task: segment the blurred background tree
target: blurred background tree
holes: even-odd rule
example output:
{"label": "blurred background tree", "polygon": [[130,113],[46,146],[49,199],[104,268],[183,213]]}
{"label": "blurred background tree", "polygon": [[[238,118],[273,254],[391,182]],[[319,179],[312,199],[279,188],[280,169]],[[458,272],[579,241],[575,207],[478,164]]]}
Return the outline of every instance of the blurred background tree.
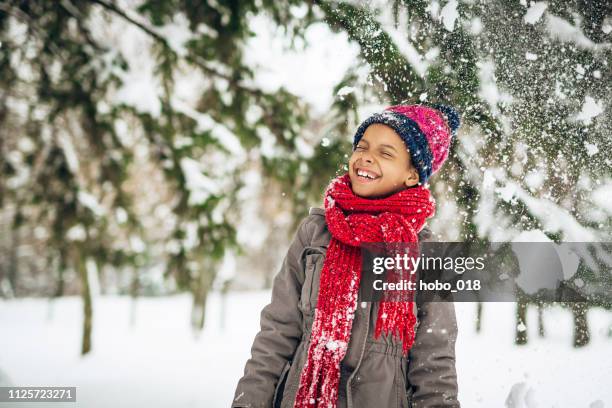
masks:
{"label": "blurred background tree", "polygon": [[[71,273],[79,278],[85,309],[83,352],[88,352],[91,323],[91,282],[106,266],[127,271],[129,284],[119,287],[135,295],[141,291],[141,282],[156,262],[164,261],[163,276],[171,281],[166,287],[192,291],[194,300],[192,321],[196,329],[204,326],[206,294],[210,290],[219,262],[228,248],[236,247],[234,223],[238,222],[235,201],[242,185],[241,174],[258,160],[271,177],[290,178],[295,163],[295,137],[307,118],[307,107],[287,91],[267,92],[249,83],[253,71],[243,63],[242,47],[249,36],[248,18],[257,12],[269,12],[276,24],[291,27],[290,2],[266,2],[258,8],[254,2],[219,4],[159,1],[123,3],[111,1],[66,1],[58,2],[0,2],[0,110],[3,177],[0,192],[5,229],[11,236],[7,259],[2,268],[2,294],[16,296],[34,293],[61,296]],[[29,276],[16,253],[23,240],[34,241],[46,255],[36,276]],[[275,147],[268,158],[257,153],[263,138]],[[176,87],[190,87],[189,100]],[[300,35],[301,26],[295,26],[291,35]],[[97,265],[97,270],[88,270],[86,265]]]}
{"label": "blurred background tree", "polygon": [[[312,204],[320,206],[321,193],[331,178],[345,169],[354,129],[370,112],[394,103],[445,102],[458,108],[464,121],[448,163],[430,185],[438,202],[438,214],[431,227],[443,240],[511,240],[523,231],[537,229],[554,241],[594,241],[610,239],[610,102],[611,6],[605,2],[449,1],[338,2],[334,1],[286,2],[76,1],[54,2],[0,1],[0,167],[0,195],[3,236],[0,296],[40,295],[60,296],[76,286],[84,298],[85,312],[83,352],[87,352],[92,318],[91,298],[98,286],[102,292],[116,291],[134,296],[189,291],[193,294],[192,324],[196,331],[204,326],[206,300],[227,252],[241,254],[236,229],[253,217],[270,217],[264,213],[286,213],[292,216],[287,228],[290,233]],[[308,104],[282,86],[273,92],[255,81],[256,70],[244,58],[251,32],[248,22],[261,13],[293,44],[303,42],[310,25],[324,23],[334,32],[344,32],[361,53],[334,89],[335,99],[326,114],[315,117]],[[271,248],[284,243],[285,233],[275,233],[276,219],[265,237]],[[31,243],[36,265],[23,265],[23,242]],[[589,275],[594,283],[610,277],[601,273]],[[259,213],[249,209],[253,199],[259,203]]]}

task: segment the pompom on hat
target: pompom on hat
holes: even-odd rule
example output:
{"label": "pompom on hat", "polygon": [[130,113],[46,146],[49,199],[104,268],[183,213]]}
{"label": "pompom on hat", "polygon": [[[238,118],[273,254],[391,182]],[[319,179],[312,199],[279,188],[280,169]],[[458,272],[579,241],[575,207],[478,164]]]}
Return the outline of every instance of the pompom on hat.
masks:
{"label": "pompom on hat", "polygon": [[424,184],[432,175],[438,171],[447,158],[452,140],[456,135],[461,122],[459,113],[451,106],[440,104],[422,105],[395,105],[385,108],[382,112],[374,114],[361,123],[354,136],[353,149],[355,149],[369,125],[376,123],[384,124],[394,129],[404,142],[409,150],[412,162],[419,174],[420,183]]}

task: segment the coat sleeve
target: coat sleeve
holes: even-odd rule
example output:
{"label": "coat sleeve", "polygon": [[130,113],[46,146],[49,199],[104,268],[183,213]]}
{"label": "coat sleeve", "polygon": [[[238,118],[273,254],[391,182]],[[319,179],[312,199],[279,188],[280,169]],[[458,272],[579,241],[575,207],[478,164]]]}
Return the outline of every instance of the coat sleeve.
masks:
{"label": "coat sleeve", "polygon": [[408,366],[408,379],[412,389],[412,408],[460,408],[460,404],[457,398],[458,390],[455,362],[455,344],[458,332],[454,305],[452,301],[424,302],[418,309],[418,318],[419,322],[414,343],[410,351]]}
{"label": "coat sleeve", "polygon": [[301,255],[305,246],[310,242],[311,233],[310,222],[311,218],[307,217],[301,223],[296,232],[280,269],[273,281],[271,302],[263,308],[260,318],[260,330],[255,337],[251,350],[251,357],[246,363],[243,376],[238,383],[232,404],[232,408],[245,407],[272,407],[272,402],[277,383],[285,366],[292,358],[302,336],[302,316],[298,306],[304,278],[304,273],[301,260]]}

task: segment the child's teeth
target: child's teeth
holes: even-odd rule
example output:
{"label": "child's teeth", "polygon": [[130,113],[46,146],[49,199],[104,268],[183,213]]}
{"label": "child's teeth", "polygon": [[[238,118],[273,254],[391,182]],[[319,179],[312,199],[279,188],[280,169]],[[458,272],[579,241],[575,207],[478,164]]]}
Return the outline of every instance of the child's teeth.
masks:
{"label": "child's teeth", "polygon": [[358,175],[364,177],[372,179],[374,179],[374,176],[373,176],[366,172],[361,170],[359,170],[358,173]]}

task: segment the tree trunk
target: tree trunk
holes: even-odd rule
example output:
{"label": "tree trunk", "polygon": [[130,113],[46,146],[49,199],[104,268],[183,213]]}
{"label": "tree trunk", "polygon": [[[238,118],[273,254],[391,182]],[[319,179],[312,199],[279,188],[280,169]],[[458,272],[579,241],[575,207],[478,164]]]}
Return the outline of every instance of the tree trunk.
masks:
{"label": "tree trunk", "polygon": [[81,294],[83,302],[83,330],[81,354],[84,355],[90,352],[92,347],[91,337],[92,339],[92,300],[88,274],[84,257],[80,250],[77,249],[75,255],[75,265],[78,270],[79,275],[81,279]]}
{"label": "tree trunk", "polygon": [[199,279],[196,283],[193,295],[192,321],[192,327],[195,333],[200,333],[203,329],[205,324],[206,310],[206,305],[208,293],[212,284],[212,279],[211,274],[204,270],[201,269]]}
{"label": "tree trunk", "polygon": [[97,260],[96,263],[98,267],[98,278],[100,281],[100,295],[104,295],[108,294],[108,289],[106,269],[103,263]]}
{"label": "tree trunk", "polygon": [[[18,255],[20,243],[20,226],[12,226],[11,229],[12,237],[12,241],[9,250],[9,260],[7,276],[7,280],[9,284],[9,291],[10,289],[9,297],[18,297],[17,276],[19,264],[19,257]],[[17,214],[16,217],[20,217]]]}
{"label": "tree trunk", "polygon": [[571,302],[570,305],[574,318],[574,339],[573,343],[574,347],[582,347],[587,345],[590,340],[590,336],[587,317],[588,307],[587,303],[583,302]]}
{"label": "tree trunk", "polygon": [[545,337],[545,331],[543,317],[543,312],[544,306],[542,303],[538,303],[538,333],[539,337]]}
{"label": "tree trunk", "polygon": [[229,291],[229,288],[231,284],[231,280],[224,281],[221,289],[220,310],[220,330],[224,330],[226,326],[227,306],[227,295]]}
{"label": "tree trunk", "polygon": [[483,307],[482,306],[482,302],[477,302],[476,324],[476,332],[479,333],[480,333],[481,329],[482,315],[482,311]]}
{"label": "tree trunk", "polygon": [[517,300],[516,319],[516,328],[515,326],[516,333],[515,340],[515,344],[522,345],[527,343],[527,329],[526,320],[527,304],[525,301]]}
{"label": "tree trunk", "polygon": [[133,267],[132,281],[130,287],[131,304],[130,313],[130,327],[134,327],[136,323],[137,307],[138,298],[140,286],[139,275],[139,271],[137,267]]}
{"label": "tree trunk", "polygon": [[62,247],[59,252],[59,266],[57,272],[57,284],[54,296],[55,298],[63,296],[65,288],[65,282],[64,273],[67,266],[67,252],[65,247]]}
{"label": "tree trunk", "polygon": [[[47,254],[46,268],[50,271],[50,275],[53,277],[55,272],[59,269],[59,262],[57,257],[55,251],[50,250]],[[54,316],[54,308],[57,291],[57,286],[51,295],[48,299],[47,318],[49,322],[53,320]]]}

